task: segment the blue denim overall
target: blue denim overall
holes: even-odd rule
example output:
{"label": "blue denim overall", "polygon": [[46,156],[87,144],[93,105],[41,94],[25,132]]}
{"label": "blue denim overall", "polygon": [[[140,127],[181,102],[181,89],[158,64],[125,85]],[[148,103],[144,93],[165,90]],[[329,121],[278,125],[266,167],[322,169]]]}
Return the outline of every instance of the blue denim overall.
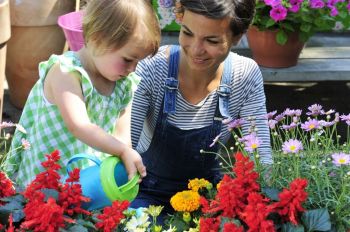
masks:
{"label": "blue denim overall", "polygon": [[147,207],[150,205],[164,205],[163,214],[158,219],[162,223],[162,216],[173,212],[170,202],[170,198],[177,192],[187,190],[188,180],[196,178],[205,178],[215,185],[221,178],[219,163],[214,154],[201,154],[199,150],[212,151],[217,152],[218,146],[209,147],[215,137],[220,133],[223,117],[229,117],[228,110],[228,100],[231,90],[229,86],[232,74],[232,55],[230,54],[226,59],[224,65],[224,73],[219,87],[217,91],[219,97],[212,125],[197,129],[182,130],[169,123],[167,119],[168,114],[175,113],[176,95],[178,88],[178,84],[177,75],[180,51],[179,46],[172,46],[170,53],[168,73],[168,77],[165,82],[165,91],[162,105],[158,116],[153,138],[147,151],[142,154],[142,158],[147,170],[147,176],[141,181],[139,194],[135,200],[131,203],[131,207],[135,208],[142,207]]}

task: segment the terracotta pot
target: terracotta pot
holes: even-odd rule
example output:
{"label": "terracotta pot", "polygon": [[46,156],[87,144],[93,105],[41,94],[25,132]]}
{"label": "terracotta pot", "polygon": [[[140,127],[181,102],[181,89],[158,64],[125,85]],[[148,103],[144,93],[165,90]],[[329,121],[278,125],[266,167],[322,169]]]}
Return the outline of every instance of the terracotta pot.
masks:
{"label": "terracotta pot", "polygon": [[281,45],[276,42],[276,37],[277,31],[260,31],[255,27],[250,27],[247,33],[247,37],[249,46],[252,52],[253,58],[260,66],[274,68],[284,68],[294,66],[296,65],[300,54],[305,44],[299,40],[299,33],[289,34],[287,44]]}
{"label": "terracotta pot", "polygon": [[11,34],[10,19],[10,11],[9,4],[8,0],[0,0],[0,29],[1,27],[0,34],[0,121],[2,121],[3,96],[4,90],[3,86],[5,78],[5,70],[6,56],[7,42],[10,38]]}
{"label": "terracotta pot", "polygon": [[6,76],[9,88],[9,92],[11,103],[16,107],[21,109],[24,105],[28,95],[32,87],[38,79],[38,64],[42,61],[47,60],[51,54],[61,54],[64,48],[65,40],[63,32],[57,24],[57,18],[61,15],[73,11],[75,6],[75,0],[10,0],[11,22],[11,26],[12,34],[11,38],[8,42],[6,67]]}

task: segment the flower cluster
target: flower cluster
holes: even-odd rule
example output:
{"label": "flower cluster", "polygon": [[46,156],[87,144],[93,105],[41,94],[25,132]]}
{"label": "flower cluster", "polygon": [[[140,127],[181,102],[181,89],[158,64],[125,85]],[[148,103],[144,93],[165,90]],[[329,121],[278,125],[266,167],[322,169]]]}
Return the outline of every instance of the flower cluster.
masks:
{"label": "flower cluster", "polygon": [[[304,204],[307,209],[325,209],[324,215],[330,213],[332,225],[338,231],[345,231],[350,229],[349,217],[350,213],[349,209],[345,206],[350,204],[349,199],[344,197],[350,193],[350,114],[341,114],[332,109],[326,111],[320,104],[314,104],[309,106],[305,115],[301,109],[292,109],[288,108],[279,114],[275,111],[269,113],[263,117],[267,119],[271,134],[274,164],[269,170],[267,179],[262,178],[259,180],[262,186],[272,186],[279,189],[285,188],[291,181],[297,178],[302,178],[307,179],[309,184],[307,190],[309,196]],[[236,148],[230,148],[251,154],[255,159],[256,163],[256,170],[260,173],[266,173],[266,167],[259,166],[258,152],[255,149],[252,153],[246,143],[242,142],[241,129],[241,123],[234,122],[243,120],[241,119],[228,123],[236,142]],[[337,126],[342,126],[347,128],[347,134],[346,138],[342,138],[338,133]]]}
{"label": "flower cluster", "polygon": [[175,13],[174,15],[175,5],[173,0],[156,0],[158,6],[157,11],[159,15],[159,20],[160,28],[163,29],[168,25],[172,24],[176,18]]}
{"label": "flower cluster", "polygon": [[278,30],[276,37],[276,41],[281,44],[287,43],[289,33],[298,32],[300,40],[306,42],[315,32],[328,31],[336,27],[338,29],[350,27],[350,1],[346,0],[256,0],[256,13],[252,24],[260,30]]}
{"label": "flower cluster", "polygon": [[[112,206],[103,209],[103,213],[86,211],[83,207],[83,203],[87,202],[90,200],[83,196],[81,186],[79,183],[80,169],[75,169],[70,172],[64,183],[62,183],[58,171],[61,167],[58,163],[60,156],[58,151],[55,151],[50,154],[46,155],[47,160],[41,163],[45,170],[37,175],[35,179],[28,185],[24,191],[16,192],[11,182],[4,173],[0,172],[0,213],[9,212],[7,231],[15,231],[13,223],[19,225],[20,231],[32,231],[43,232],[49,231],[53,232],[62,230],[81,231],[91,230],[96,231],[100,229],[104,231],[114,231],[125,217],[123,213],[129,206],[129,202],[120,202],[116,201],[112,203]],[[5,226],[0,223],[0,230]]]}

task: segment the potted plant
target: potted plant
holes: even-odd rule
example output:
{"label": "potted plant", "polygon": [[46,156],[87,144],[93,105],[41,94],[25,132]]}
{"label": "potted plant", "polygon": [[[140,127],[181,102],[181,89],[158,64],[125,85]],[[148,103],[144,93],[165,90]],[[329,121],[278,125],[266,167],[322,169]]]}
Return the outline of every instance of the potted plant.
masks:
{"label": "potted plant", "polygon": [[70,12],[74,10],[76,0],[9,0],[10,5],[11,27],[12,36],[8,43],[6,71],[6,76],[9,88],[10,99],[13,105],[19,108],[23,108],[30,90],[38,78],[38,66],[39,62],[48,59],[51,54],[60,54],[63,50],[65,42],[64,34],[57,24],[57,16]]}
{"label": "potted plant", "polygon": [[[256,13],[253,19],[252,25],[247,34],[249,46],[252,49],[253,57],[260,65],[267,67],[287,67],[296,65],[298,57],[306,41],[317,32],[330,31],[334,28],[337,21],[348,27],[350,22],[349,14],[350,4],[348,1],[340,0],[290,0],[286,1],[278,0],[256,0]],[[287,54],[287,51],[296,53],[285,58],[281,57]],[[266,49],[266,53],[265,51],[258,49]]]}
{"label": "potted plant", "polygon": [[5,69],[7,41],[8,41],[11,35],[10,21],[10,17],[9,13],[10,13],[8,0],[0,0],[0,29],[1,27],[0,34],[0,122],[2,118],[3,93],[4,92],[3,85],[5,78]]}

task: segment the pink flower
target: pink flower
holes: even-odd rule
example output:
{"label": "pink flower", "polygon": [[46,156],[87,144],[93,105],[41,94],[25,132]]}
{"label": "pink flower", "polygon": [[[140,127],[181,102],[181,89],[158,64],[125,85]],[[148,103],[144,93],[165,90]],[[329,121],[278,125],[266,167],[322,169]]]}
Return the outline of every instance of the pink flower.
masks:
{"label": "pink flower", "polygon": [[[320,114],[324,114],[324,111],[322,106],[318,104],[315,104],[311,105],[309,108],[308,106],[308,110],[311,112],[307,112],[306,115],[316,116]],[[315,0],[318,1],[320,0]],[[312,4],[311,2],[310,4]]]}
{"label": "pink flower", "polygon": [[278,6],[274,7],[273,7],[270,12],[270,16],[275,22],[282,21],[287,17],[287,9],[281,5]]}
{"label": "pink flower", "polygon": [[312,119],[308,121],[303,124],[301,124],[301,128],[305,130],[306,131],[310,131],[314,129],[318,129],[320,126],[319,122],[317,121],[319,120],[313,119]]}
{"label": "pink flower", "polygon": [[252,152],[260,146],[260,142],[255,133],[252,133],[252,134],[245,136],[241,139],[239,140],[243,142],[244,142],[244,149],[249,152]]}
{"label": "pink flower", "polygon": [[333,160],[333,164],[337,165],[335,166],[348,165],[350,162],[350,156],[349,154],[341,153],[334,153],[332,156]]}
{"label": "pink flower", "polygon": [[264,0],[265,4],[270,6],[273,7],[280,5],[281,5],[281,0]]}
{"label": "pink flower", "polygon": [[313,8],[317,9],[322,8],[326,5],[325,4],[322,0],[311,0],[310,3],[310,7]]}
{"label": "pink flower", "polygon": [[295,154],[299,152],[299,151],[303,149],[303,147],[302,143],[298,140],[294,139],[291,139],[287,141],[282,145],[282,150],[285,154],[289,153],[293,153]]}
{"label": "pink flower", "polygon": [[21,141],[23,149],[25,150],[29,150],[31,146],[28,140],[27,140],[23,138],[22,139]]}

